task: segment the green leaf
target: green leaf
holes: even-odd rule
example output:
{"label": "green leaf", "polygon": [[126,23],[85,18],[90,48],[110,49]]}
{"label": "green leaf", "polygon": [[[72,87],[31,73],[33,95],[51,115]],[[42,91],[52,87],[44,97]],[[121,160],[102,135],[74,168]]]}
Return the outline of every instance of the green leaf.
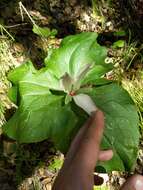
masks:
{"label": "green leaf", "polygon": [[99,163],[99,165],[105,168],[107,172],[115,170],[119,171],[123,171],[125,170],[130,171],[133,169],[137,156],[139,141],[139,131],[138,126],[139,120],[138,116],[137,111],[132,100],[127,92],[121,87],[116,84],[110,84],[108,85],[107,85],[91,89],[84,91],[84,93],[86,93],[91,96],[97,106],[98,107],[104,112],[105,116],[105,121],[106,125],[105,129],[104,136],[102,143],[102,148],[105,149],[113,149],[114,153],[114,156],[112,160],[107,162],[101,163]]}
{"label": "green leaf", "polygon": [[67,104],[72,101],[72,97],[70,95],[66,95],[65,100],[65,104]]}
{"label": "green leaf", "polygon": [[31,61],[27,61],[29,62],[26,62],[26,64],[22,64],[21,66],[16,68],[9,73],[8,75],[8,79],[14,84],[18,84],[18,83],[23,77],[27,76],[27,78],[33,74],[37,72],[37,69],[36,71]]}
{"label": "green leaf", "polygon": [[125,46],[125,40],[119,40],[113,43],[113,48],[121,48]]}
{"label": "green leaf", "polygon": [[75,114],[70,110],[69,106],[62,106],[62,98],[64,97],[51,95],[47,92],[45,92],[38,94],[33,92],[33,94],[29,95],[25,95],[22,99],[21,103],[18,109],[14,115],[9,121],[3,128],[4,133],[5,133],[10,137],[16,140],[21,143],[29,143],[38,142],[49,138],[55,143],[56,147],[63,151],[67,150],[68,147],[71,139],[70,135],[77,121]]}
{"label": "green leaf", "polygon": [[50,36],[55,36],[57,34],[57,30],[56,29],[50,30],[49,28],[45,27],[40,27],[37,25],[33,25],[33,27],[32,31],[36,34],[42,37],[45,37],[46,38]]}
{"label": "green leaf", "polygon": [[27,93],[29,94],[33,93],[32,91],[36,89],[38,91],[36,92],[42,93],[42,90],[45,89],[46,91],[50,89],[61,90],[63,90],[63,87],[61,81],[58,80],[47,68],[43,68],[40,70],[36,70],[33,66],[32,62],[29,61],[19,67],[16,68],[16,69],[9,73],[8,78],[14,85],[18,85],[18,86],[20,90],[19,92],[21,96]]}
{"label": "green leaf", "polygon": [[59,171],[61,168],[63,164],[63,160],[59,158],[54,158],[54,160],[52,161],[48,167],[48,170],[52,172]]}
{"label": "green leaf", "polygon": [[[85,68],[85,65],[91,65],[91,69],[90,72],[95,69],[96,65],[101,65],[102,67],[100,70],[102,74],[102,75],[106,73],[106,71],[111,70],[111,66],[110,69],[109,69],[105,68],[108,67],[107,66],[104,61],[107,55],[107,50],[106,48],[99,45],[96,40],[97,38],[97,33],[86,32],[77,35],[71,36],[66,37],[62,42],[59,49],[55,49],[50,56],[48,56],[45,60],[46,67],[52,71],[56,76],[57,78],[61,78],[65,73],[67,73],[76,81],[78,77],[80,72]],[[94,72],[94,73],[96,77],[96,72]]]}
{"label": "green leaf", "polygon": [[52,29],[50,35],[51,36],[56,36],[58,32],[56,29]]}
{"label": "green leaf", "polygon": [[83,85],[88,84],[95,84],[96,86],[96,81],[101,80],[101,77],[105,75],[104,74],[111,70],[113,67],[113,66],[109,64],[108,66],[108,63],[105,67],[105,65],[99,65],[95,66],[91,71],[90,70],[86,77],[82,79],[82,83]]}
{"label": "green leaf", "polygon": [[11,101],[16,104],[17,104],[17,98],[18,100],[17,91],[17,86],[14,86],[10,88],[8,92],[8,96]]}

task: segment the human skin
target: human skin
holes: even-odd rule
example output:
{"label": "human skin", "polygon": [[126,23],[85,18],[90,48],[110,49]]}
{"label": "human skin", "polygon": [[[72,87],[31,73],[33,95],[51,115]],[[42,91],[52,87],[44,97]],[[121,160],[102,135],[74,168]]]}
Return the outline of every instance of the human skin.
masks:
{"label": "human skin", "polygon": [[[94,112],[85,124],[80,130],[73,141],[70,148],[68,153],[67,154],[63,165],[54,183],[52,190],[92,190],[94,185],[102,183],[102,179],[97,176],[94,176],[94,171],[97,161],[106,161],[111,159],[113,155],[113,154],[112,150],[105,150],[107,151],[100,150],[100,145],[102,138],[104,130],[104,117],[103,113],[99,110],[95,112]],[[122,186],[121,190],[143,190],[143,177],[139,175],[134,175],[126,181],[126,183]]]}

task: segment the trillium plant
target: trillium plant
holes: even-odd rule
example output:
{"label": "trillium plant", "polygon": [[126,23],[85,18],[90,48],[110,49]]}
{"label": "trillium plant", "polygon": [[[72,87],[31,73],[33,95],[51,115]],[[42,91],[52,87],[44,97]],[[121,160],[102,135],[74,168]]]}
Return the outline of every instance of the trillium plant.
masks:
{"label": "trillium plant", "polygon": [[39,142],[48,139],[52,141],[57,149],[63,152],[67,151],[72,140],[80,128],[87,119],[91,112],[96,110],[96,106],[104,112],[105,118],[105,128],[104,135],[101,146],[102,149],[113,149],[114,153],[112,160],[105,162],[99,162],[96,169],[99,171],[103,170],[109,172],[114,170],[123,171],[133,171],[136,160],[138,151],[139,137],[139,131],[138,127],[139,119],[134,103],[128,93],[115,81],[111,81],[104,78],[105,74],[113,69],[112,64],[106,64],[105,60],[107,56],[107,49],[97,43],[97,33],[87,32],[80,34],[69,36],[63,39],[59,48],[54,50],[45,58],[45,67],[39,70],[36,70],[30,61],[18,67],[10,73],[8,77],[12,84],[12,87],[9,91],[9,96],[13,102],[17,105],[17,110],[7,123],[3,127],[4,133],[11,138],[16,140],[20,143],[30,143]]}

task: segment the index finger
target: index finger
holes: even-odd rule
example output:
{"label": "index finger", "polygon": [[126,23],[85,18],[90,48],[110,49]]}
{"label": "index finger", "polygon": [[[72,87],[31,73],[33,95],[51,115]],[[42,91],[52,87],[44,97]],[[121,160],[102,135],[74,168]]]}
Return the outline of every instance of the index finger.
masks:
{"label": "index finger", "polygon": [[98,110],[93,114],[86,132],[81,140],[80,144],[74,159],[75,163],[79,165],[77,166],[83,168],[87,171],[91,171],[95,169],[94,168],[98,159],[98,157],[100,149],[100,144],[102,139],[104,128],[104,116],[102,111]]}

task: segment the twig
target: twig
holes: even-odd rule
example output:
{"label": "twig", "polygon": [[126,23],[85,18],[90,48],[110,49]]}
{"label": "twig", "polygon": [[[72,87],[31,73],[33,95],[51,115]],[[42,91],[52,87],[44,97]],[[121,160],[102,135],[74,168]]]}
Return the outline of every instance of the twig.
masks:
{"label": "twig", "polygon": [[3,30],[14,42],[15,40],[12,35],[8,32],[4,26],[0,24],[0,29],[3,36]]}
{"label": "twig", "polygon": [[5,26],[5,28],[13,28],[25,25],[29,24],[27,23],[20,23],[22,24],[17,24],[9,26]]}
{"label": "twig", "polygon": [[22,21],[24,21],[23,12],[24,11],[27,15],[32,23],[32,24],[37,26],[35,22],[32,18],[31,16],[25,7],[20,0],[19,5],[20,11],[21,13]]}

